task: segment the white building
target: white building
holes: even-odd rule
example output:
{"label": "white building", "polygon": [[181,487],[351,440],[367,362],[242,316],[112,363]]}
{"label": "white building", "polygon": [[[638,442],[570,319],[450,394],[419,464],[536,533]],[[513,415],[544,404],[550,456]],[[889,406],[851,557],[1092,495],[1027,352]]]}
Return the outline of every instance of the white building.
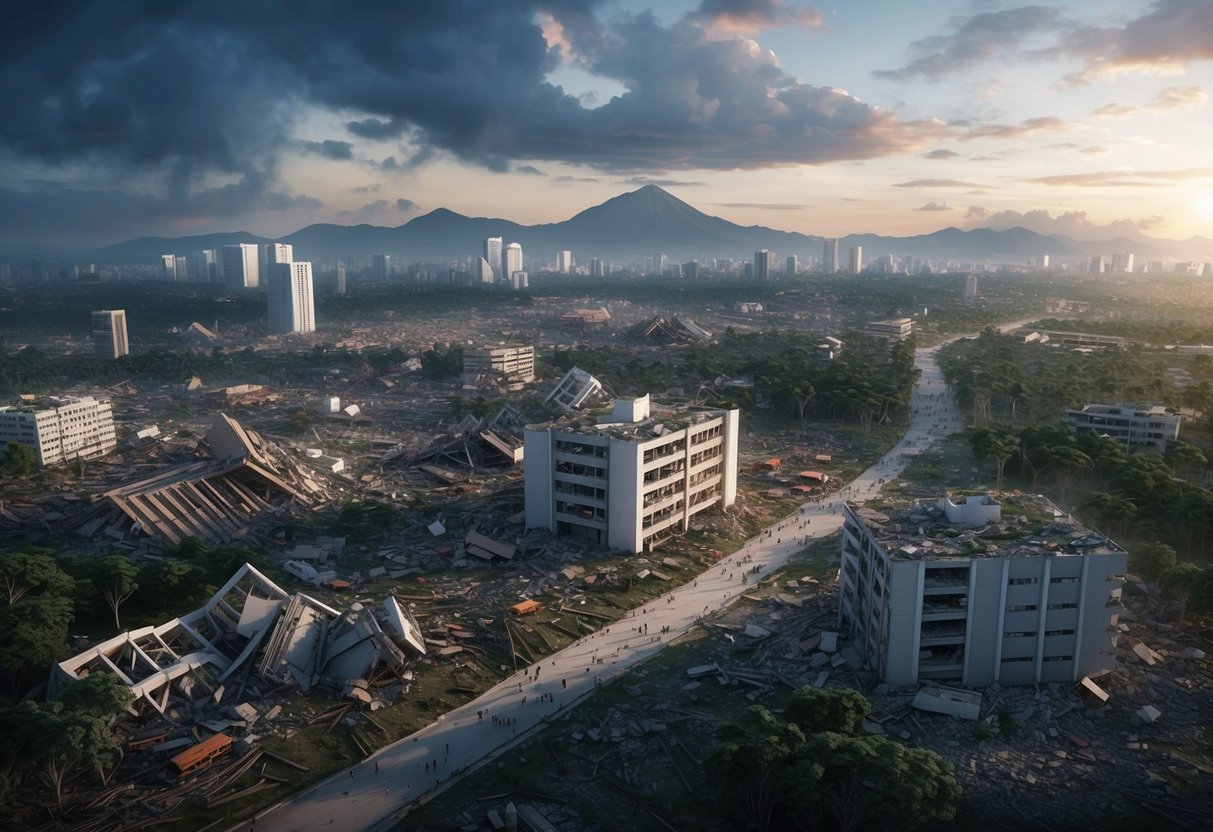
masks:
{"label": "white building", "polygon": [[517,243],[510,243],[505,248],[502,255],[502,262],[503,264],[501,273],[498,277],[498,282],[505,283],[509,283],[513,274],[516,272],[524,271],[523,258],[523,253],[521,245]]}
{"label": "white building", "polygon": [[861,246],[852,246],[849,251],[849,272],[853,275],[857,275],[861,273],[863,269],[863,250]]}
{"label": "white building", "polygon": [[596,420],[588,414],[575,414],[543,427],[527,427],[524,437],[526,527],[541,528],[586,540],[590,544],[635,553],[653,548],[675,533],[688,530],[693,516],[714,506],[731,506],[736,499],[739,411],[687,410],[651,412],[648,397],[615,400],[613,412]]}
{"label": "white building", "polygon": [[[1127,553],[1105,537],[1072,524],[1048,500],[1029,496],[1017,497],[1007,512],[1029,520],[1000,525],[1002,504],[988,495],[915,504],[879,512],[849,504],[845,507],[838,625],[868,666],[893,688],[924,681],[977,687],[991,684],[1076,683],[1083,677],[1115,669],[1114,640],[1127,562]],[[1008,539],[1008,530],[1019,530],[1019,536]]]}
{"label": "white building", "polygon": [[172,254],[161,254],[161,279],[167,282],[175,282],[178,278],[176,270],[176,257]]}
{"label": "white building", "polygon": [[270,263],[267,283],[268,328],[277,333],[315,332],[314,292],[311,262]]}
{"label": "white building", "polygon": [[270,268],[273,264],[293,262],[293,245],[275,242],[265,244],[261,247],[260,256],[260,266],[261,272],[268,279]]}
{"label": "white building", "polygon": [[465,350],[463,357],[463,370],[464,374],[494,373],[499,374],[509,383],[525,384],[535,380],[534,346],[508,346],[484,347]]}
{"label": "white building", "polygon": [[904,317],[900,318],[871,322],[862,329],[865,334],[890,340],[905,341],[913,334],[913,319]]}
{"label": "white building", "polygon": [[605,269],[603,261],[599,258],[592,258],[590,265],[590,276],[594,278],[600,278],[605,276]]}
{"label": "white building", "polygon": [[372,275],[376,281],[387,281],[391,275],[392,269],[391,256],[386,254],[374,254],[371,259],[372,269]]}
{"label": "white building", "polygon": [[97,358],[111,360],[129,354],[129,347],[125,310],[99,310],[91,312],[91,327],[94,352]]}
{"label": "white building", "polygon": [[503,242],[501,237],[491,237],[485,239],[483,246],[483,259],[489,264],[492,274],[491,282],[495,282],[498,277],[503,281],[507,278],[508,273],[503,271],[505,264],[503,260]]}
{"label": "white building", "polygon": [[1151,448],[1165,453],[1167,442],[1177,440],[1181,417],[1160,405],[1144,407],[1131,405],[1087,404],[1080,410],[1066,410],[1066,420],[1071,432],[1076,434],[1086,431],[1092,431],[1109,436],[1126,445],[1129,450]]}
{"label": "white building", "polygon": [[975,299],[978,295],[978,282],[977,275],[971,273],[966,276],[966,280],[964,297],[968,300]]}
{"label": "white building", "polygon": [[0,407],[0,454],[11,441],[33,448],[40,466],[62,463],[80,458],[91,458],[104,455],[117,446],[110,400],[90,397],[46,397],[43,407]]}
{"label": "white building", "polygon": [[477,282],[482,285],[490,285],[494,283],[494,272],[489,260],[484,257],[479,257],[477,264]]}
{"label": "white building", "polygon": [[228,291],[238,291],[244,289],[258,288],[260,284],[260,262],[259,249],[256,244],[236,244],[222,246],[222,267],[225,285]]}
{"label": "white building", "polygon": [[572,270],[572,252],[568,249],[557,252],[556,271],[562,274],[569,274]]}
{"label": "white building", "polygon": [[838,250],[839,246],[837,238],[825,238],[823,243],[822,272],[829,274],[837,273],[838,268]]}

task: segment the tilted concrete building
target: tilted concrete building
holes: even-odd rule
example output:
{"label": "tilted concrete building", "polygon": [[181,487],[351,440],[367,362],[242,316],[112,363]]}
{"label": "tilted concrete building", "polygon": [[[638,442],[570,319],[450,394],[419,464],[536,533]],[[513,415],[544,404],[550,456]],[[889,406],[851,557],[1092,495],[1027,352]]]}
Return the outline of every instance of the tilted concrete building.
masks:
{"label": "tilted concrete building", "polygon": [[38,466],[57,464],[82,458],[87,459],[102,456],[113,450],[117,444],[110,400],[91,397],[64,397],[46,397],[41,407],[13,406],[0,407],[0,457],[4,454],[8,442],[15,442],[27,446],[35,451]]}
{"label": "tilted concrete building", "polygon": [[1026,496],[1006,499],[1006,505],[987,495],[915,504],[879,511],[848,504],[844,510],[839,622],[863,661],[889,685],[897,688],[922,681],[978,686],[992,684],[1072,683],[1115,668],[1114,639],[1128,554],[1109,539],[1073,523],[1046,499]]}
{"label": "tilted concrete building", "polygon": [[582,538],[592,544],[634,553],[651,549],[675,533],[688,530],[693,515],[715,506],[732,506],[737,494],[738,410],[688,409],[652,411],[648,395],[640,398],[616,400],[613,410],[596,418],[591,414],[574,414],[547,425],[525,429],[525,515],[527,528],[547,528],[557,533]]}

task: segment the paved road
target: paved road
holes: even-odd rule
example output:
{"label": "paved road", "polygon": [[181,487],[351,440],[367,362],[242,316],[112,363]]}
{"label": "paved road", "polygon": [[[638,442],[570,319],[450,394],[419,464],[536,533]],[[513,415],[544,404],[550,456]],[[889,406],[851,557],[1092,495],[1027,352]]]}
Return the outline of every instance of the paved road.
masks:
{"label": "paved road", "polygon": [[[904,437],[879,461],[826,502],[805,504],[797,513],[768,528],[697,579],[632,612],[628,616],[499,683],[472,702],[455,709],[414,734],[384,748],[361,763],[259,814],[254,828],[279,832],[313,830],[331,826],[336,830],[388,829],[411,802],[443,790],[463,773],[498,756],[548,716],[565,710],[591,694],[595,687],[658,653],[667,641],[691,629],[699,617],[725,607],[746,591],[759,574],[749,574],[756,565],[766,569],[780,566],[812,539],[831,534],[841,527],[840,501],[868,499],[905,466],[907,453],[921,452],[938,438],[962,427],[935,361],[935,348],[918,350],[916,364],[923,372],[912,397],[909,425]],[[247,822],[233,829],[253,829]]]}

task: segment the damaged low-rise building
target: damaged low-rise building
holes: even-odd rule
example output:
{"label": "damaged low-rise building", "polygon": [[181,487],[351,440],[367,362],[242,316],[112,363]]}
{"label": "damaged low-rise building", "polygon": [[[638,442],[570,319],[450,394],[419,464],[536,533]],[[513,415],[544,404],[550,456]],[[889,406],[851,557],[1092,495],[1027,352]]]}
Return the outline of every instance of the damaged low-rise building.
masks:
{"label": "damaged low-rise building", "polygon": [[652,548],[675,533],[688,530],[692,516],[715,506],[730,507],[736,499],[739,411],[689,407],[653,409],[648,395],[635,399],[618,399],[610,413],[570,415],[547,425],[527,427],[525,438],[525,516],[527,528],[546,528],[563,535],[576,536],[596,545],[636,553]]}
{"label": "damaged low-rise building", "polygon": [[568,370],[549,394],[545,400],[554,404],[567,412],[572,412],[584,406],[595,406],[604,404],[610,400],[610,394],[599,380],[586,371],[575,366]]}
{"label": "damaged low-rise building", "polygon": [[1073,683],[1116,669],[1114,630],[1117,624],[1128,554],[1110,539],[1079,526],[1046,499],[1024,495],[997,500],[991,495],[944,497],[933,503],[911,503],[879,511],[848,503],[845,507],[840,581],[839,628],[848,635],[865,664],[892,688],[924,681],[978,687],[992,684]]}
{"label": "damaged low-rise building", "polygon": [[113,672],[134,693],[131,714],[163,713],[176,703],[188,703],[208,697],[222,699],[225,681],[254,668],[261,678],[307,691],[317,686],[365,690],[369,679],[380,673],[403,674],[412,660],[427,653],[423,635],[411,612],[390,595],[378,612],[356,603],[343,613],[306,594],[287,592],[251,565],[245,564],[200,608],[163,624],[138,628],[108,639],[52,667],[49,686],[51,695],[96,671]]}
{"label": "damaged low-rise building", "polygon": [[485,377],[494,381],[500,381],[508,389],[515,390],[535,380],[534,346],[502,346],[473,348],[465,351],[463,357],[463,371],[465,384],[475,384]]}

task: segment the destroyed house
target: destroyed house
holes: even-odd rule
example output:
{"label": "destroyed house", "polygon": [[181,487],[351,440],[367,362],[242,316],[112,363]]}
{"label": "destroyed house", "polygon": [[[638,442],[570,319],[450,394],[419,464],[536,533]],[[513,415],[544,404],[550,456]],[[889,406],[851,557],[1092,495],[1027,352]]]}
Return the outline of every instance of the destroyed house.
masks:
{"label": "destroyed house", "polygon": [[290,594],[247,563],[202,607],[167,623],[131,630],[102,642],[52,667],[49,687],[52,696],[71,683],[99,670],[114,673],[135,695],[129,709],[135,716],[152,711],[163,713],[176,704],[211,697],[221,700],[228,679],[243,678],[255,668],[259,676],[277,685],[286,684],[305,692],[320,684],[345,688],[381,673],[401,674],[412,659],[427,652],[417,620],[390,595],[385,601],[380,618],[358,603],[343,613],[303,593]]}
{"label": "destroyed house", "polygon": [[651,549],[670,536],[687,530],[693,516],[712,507],[733,505],[736,495],[739,411],[698,408],[652,410],[648,395],[637,399],[619,399],[610,413],[577,413],[546,425],[526,428],[525,515],[527,528],[547,528],[559,534],[580,538],[594,545],[636,553]]}
{"label": "destroyed house", "polygon": [[288,501],[307,506],[324,498],[324,489],[307,470],[223,413],[219,414],[205,437],[214,459],[177,464],[140,480],[121,485],[101,495],[104,508],[82,528],[95,530],[108,523],[111,530],[140,532],[175,545],[188,537],[227,544],[244,536],[252,519]]}
{"label": "destroyed house", "polygon": [[839,629],[846,633],[862,659],[888,686],[899,687],[927,681],[975,687],[993,684],[1071,683],[1115,669],[1113,632],[1118,622],[1127,553],[1111,540],[1075,524],[1046,499],[1024,495],[999,501],[988,495],[945,497],[934,503],[908,503],[881,512],[851,504],[845,506],[840,580]]}
{"label": "destroyed house", "polygon": [[508,346],[484,347],[465,350],[463,357],[463,373],[467,376],[477,376],[484,373],[499,378],[507,384],[520,386],[534,380],[534,346]]}

